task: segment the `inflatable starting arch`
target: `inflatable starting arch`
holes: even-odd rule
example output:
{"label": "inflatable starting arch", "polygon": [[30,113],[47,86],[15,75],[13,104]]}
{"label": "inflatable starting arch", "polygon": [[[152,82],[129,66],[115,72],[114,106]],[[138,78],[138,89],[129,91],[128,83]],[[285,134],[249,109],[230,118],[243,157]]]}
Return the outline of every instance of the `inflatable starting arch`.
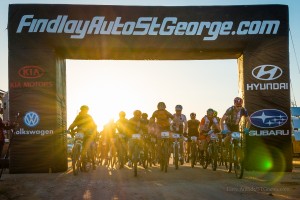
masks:
{"label": "inflatable starting arch", "polygon": [[21,113],[20,125],[11,141],[10,164],[9,162],[10,173],[58,172],[67,170],[66,136],[62,134],[66,128],[66,68],[65,59],[152,60],[192,60],[215,59],[237,59],[239,72],[239,86],[245,105],[251,117],[252,126],[250,133],[247,137],[246,168],[252,170],[292,171],[289,70],[289,32],[288,6],[284,5],[219,6],[120,6],[98,5],[84,5],[10,4],[9,9],[8,32],[9,64],[9,94],[10,116],[15,116],[17,112]]}

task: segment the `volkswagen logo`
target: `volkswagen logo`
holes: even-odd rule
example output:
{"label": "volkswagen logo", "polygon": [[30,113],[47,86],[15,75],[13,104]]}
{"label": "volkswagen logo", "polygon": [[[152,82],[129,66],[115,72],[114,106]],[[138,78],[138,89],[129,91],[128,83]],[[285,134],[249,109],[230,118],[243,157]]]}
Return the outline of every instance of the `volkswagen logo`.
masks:
{"label": "volkswagen logo", "polygon": [[33,112],[27,112],[24,117],[24,123],[28,126],[30,127],[34,127],[38,124],[40,119],[39,120],[39,115],[37,113]]}
{"label": "volkswagen logo", "polygon": [[275,109],[262,109],[264,110],[259,110],[253,113],[250,117],[251,122],[254,126],[262,128],[273,128],[278,127],[283,125],[287,122],[288,118],[286,114],[283,111]]}
{"label": "volkswagen logo", "polygon": [[278,78],[282,75],[282,69],[280,67],[273,65],[261,65],[256,67],[252,70],[252,74],[256,79],[263,80],[274,80]]}

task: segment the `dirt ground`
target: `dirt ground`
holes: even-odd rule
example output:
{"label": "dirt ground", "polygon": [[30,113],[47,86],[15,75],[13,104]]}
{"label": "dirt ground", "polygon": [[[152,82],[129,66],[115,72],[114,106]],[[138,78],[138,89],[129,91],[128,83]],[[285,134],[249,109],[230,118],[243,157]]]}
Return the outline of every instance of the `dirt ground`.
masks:
{"label": "dirt ground", "polygon": [[184,164],[177,171],[171,163],[167,173],[161,172],[157,165],[146,170],[141,167],[138,170],[138,176],[134,178],[132,169],[127,167],[123,169],[109,169],[103,166],[98,166],[96,170],[91,171],[87,173],[80,173],[76,176],[73,175],[71,168],[66,172],[59,173],[31,174],[9,174],[6,169],[0,181],[0,199],[28,200],[51,199],[64,199],[68,200],[85,199],[107,199],[116,200],[131,199],[145,200],[170,199],[174,200],[185,199],[259,199],[300,199],[300,159],[295,159],[293,172],[285,173],[276,172],[268,173],[246,171],[243,179],[236,179],[234,173],[227,173],[223,165],[213,172],[210,166],[206,169],[202,169],[199,165],[194,168],[190,168],[189,164]]}

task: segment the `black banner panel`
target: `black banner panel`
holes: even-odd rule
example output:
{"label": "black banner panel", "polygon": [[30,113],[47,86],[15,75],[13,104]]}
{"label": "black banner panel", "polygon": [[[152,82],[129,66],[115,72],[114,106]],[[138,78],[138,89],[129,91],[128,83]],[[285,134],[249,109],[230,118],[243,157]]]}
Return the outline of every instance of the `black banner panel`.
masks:
{"label": "black banner panel", "polygon": [[239,59],[239,84],[252,124],[250,133],[247,137],[247,169],[252,170],[283,171],[292,171],[291,142],[288,33],[289,24],[288,17],[288,6],[284,5],[219,6],[128,6],[84,5],[11,4],[9,8],[8,36],[9,42],[9,72],[10,116],[17,112],[21,112],[23,117],[20,129],[16,132],[12,147],[10,166],[10,172],[15,173],[61,171],[67,170],[67,162],[65,138],[62,131],[66,129],[66,88],[65,59],[100,59],[133,60],[155,59],[162,60]]}

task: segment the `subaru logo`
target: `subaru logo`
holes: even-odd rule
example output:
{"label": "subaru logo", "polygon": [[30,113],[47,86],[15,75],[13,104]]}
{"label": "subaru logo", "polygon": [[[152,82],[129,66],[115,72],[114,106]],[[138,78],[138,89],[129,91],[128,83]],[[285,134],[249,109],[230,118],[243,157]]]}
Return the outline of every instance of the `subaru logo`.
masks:
{"label": "subaru logo", "polygon": [[278,127],[283,125],[287,122],[288,118],[286,114],[282,111],[275,109],[262,109],[264,110],[259,110],[253,113],[250,117],[251,122],[254,126],[262,128],[273,128]]}
{"label": "subaru logo", "polygon": [[37,113],[33,112],[27,112],[24,117],[24,122],[27,126],[32,127],[36,126],[39,122],[40,118],[39,120],[39,115]]}
{"label": "subaru logo", "polygon": [[274,80],[278,78],[282,75],[282,69],[280,67],[273,65],[261,65],[256,67],[252,70],[252,74],[256,79],[263,80]]}

